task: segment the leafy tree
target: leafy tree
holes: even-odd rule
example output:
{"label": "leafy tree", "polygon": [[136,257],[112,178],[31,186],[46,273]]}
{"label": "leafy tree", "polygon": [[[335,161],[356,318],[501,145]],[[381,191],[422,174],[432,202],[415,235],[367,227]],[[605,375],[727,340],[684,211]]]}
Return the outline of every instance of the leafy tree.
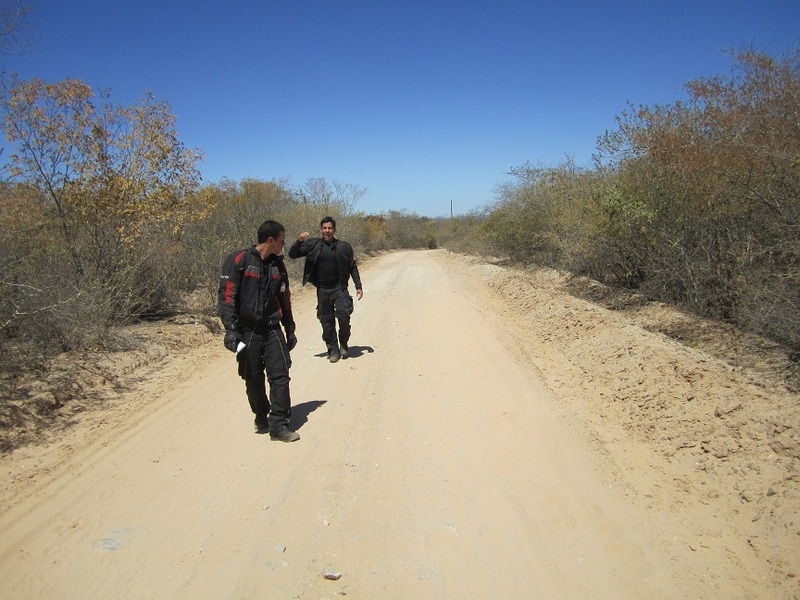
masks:
{"label": "leafy tree", "polygon": [[517,261],[535,262],[557,268],[583,270],[589,250],[586,245],[593,239],[593,222],[586,213],[592,208],[590,201],[594,175],[576,166],[570,157],[559,165],[555,167],[534,166],[529,163],[511,169],[510,174],[517,178],[516,182],[503,185],[498,190],[500,200],[496,207],[482,225],[482,235],[491,242],[495,250]]}
{"label": "leafy tree", "polygon": [[[178,139],[169,105],[148,95],[130,107],[112,103],[108,91],[96,95],[88,85],[75,79],[52,84],[38,79],[23,81],[13,77],[0,84],[0,127],[12,146],[6,169],[12,181],[36,191],[41,200],[37,206],[48,235],[46,243],[15,265],[18,276],[31,276],[35,271],[51,279],[35,285],[38,305],[53,307],[51,329],[64,328],[64,346],[77,344],[92,328],[146,314],[160,313],[173,299],[174,283],[165,254],[184,224],[198,213],[192,194],[199,186],[198,151],[185,148]],[[58,290],[73,289],[82,302],[66,302]],[[22,267],[26,264],[49,265],[45,271]]]}
{"label": "leafy tree", "polygon": [[199,185],[200,175],[196,165],[201,156],[197,151],[185,148],[178,139],[169,105],[149,95],[130,107],[111,103],[108,91],[96,96],[89,86],[78,80],[67,80],[53,84],[37,79],[27,82],[14,78],[0,89],[1,127],[13,148],[8,167],[11,177],[40,189],[53,208],[61,229],[61,237],[71,256],[76,278],[91,275],[108,282],[121,266],[118,258],[149,227],[165,224],[176,230],[193,215],[188,197]]}
{"label": "leafy tree", "polygon": [[643,290],[664,300],[681,303],[707,315],[733,320],[793,344],[800,344],[800,296],[797,285],[800,265],[800,51],[794,51],[779,60],[747,49],[733,54],[736,61],[731,75],[698,79],[687,84],[688,100],[665,106],[631,108],[618,119],[619,129],[600,140],[600,163],[615,173],[614,194],[602,196],[608,210],[610,200],[626,209],[616,213],[614,218],[637,224],[632,228],[617,226],[617,231],[638,231],[644,243],[635,244]]}
{"label": "leafy tree", "polygon": [[215,306],[220,267],[225,256],[234,249],[246,247],[255,243],[255,235],[258,227],[265,219],[274,219],[284,224],[288,232],[298,229],[295,223],[297,201],[285,181],[277,180],[267,181],[249,178],[238,182],[226,179],[219,183],[206,185],[196,196],[196,204],[207,211],[205,218],[187,225],[181,237],[181,243],[186,252],[182,256],[182,272],[187,274],[193,284],[205,292],[204,299],[207,309]]}

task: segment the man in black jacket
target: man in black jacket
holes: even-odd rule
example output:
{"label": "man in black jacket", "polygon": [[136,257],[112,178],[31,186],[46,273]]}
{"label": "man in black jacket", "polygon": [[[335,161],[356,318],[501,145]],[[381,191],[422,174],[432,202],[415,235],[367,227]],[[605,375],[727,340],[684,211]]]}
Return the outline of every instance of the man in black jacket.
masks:
{"label": "man in black jacket", "polygon": [[[350,316],[354,309],[353,300],[348,291],[348,283],[351,276],[355,287],[358,300],[363,297],[363,290],[352,247],[349,243],[335,238],[336,222],[331,216],[325,216],[321,221],[321,238],[310,238],[308,232],[303,232],[293,244],[288,253],[290,258],[306,257],[303,278],[303,285],[310,281],[317,289],[317,315],[322,327],[322,338],[326,345],[330,362],[337,362],[340,358],[347,358],[349,354],[348,343],[351,335]],[[336,320],[339,325],[338,337],[336,329]]]}
{"label": "man in black jacket", "polygon": [[[272,440],[290,442],[298,440],[300,435],[288,428],[291,412],[291,404],[289,386],[291,361],[289,353],[296,345],[295,326],[291,305],[288,274],[281,254],[285,243],[285,228],[279,223],[268,219],[258,228],[256,245],[230,254],[223,263],[218,296],[219,315],[225,329],[224,343],[226,348],[236,353],[240,376],[244,379],[249,403],[254,414],[256,433],[269,433]],[[270,389],[271,403],[266,391],[265,370]]]}

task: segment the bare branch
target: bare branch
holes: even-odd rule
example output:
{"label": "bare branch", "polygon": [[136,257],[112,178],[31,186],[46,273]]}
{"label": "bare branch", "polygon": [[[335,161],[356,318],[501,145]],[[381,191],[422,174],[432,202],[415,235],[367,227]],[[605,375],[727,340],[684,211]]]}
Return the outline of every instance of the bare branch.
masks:
{"label": "bare branch", "polygon": [[0,4],[0,55],[22,54],[30,50],[34,44],[34,39],[29,33],[33,27],[29,17],[35,9],[21,0],[8,0]]}

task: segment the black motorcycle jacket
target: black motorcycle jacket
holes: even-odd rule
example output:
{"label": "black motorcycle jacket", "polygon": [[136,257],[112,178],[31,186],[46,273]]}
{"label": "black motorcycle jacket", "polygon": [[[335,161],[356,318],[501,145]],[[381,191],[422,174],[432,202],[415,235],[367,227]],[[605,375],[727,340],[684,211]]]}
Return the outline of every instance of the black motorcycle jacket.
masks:
{"label": "black motorcycle jacket", "polygon": [[[303,285],[310,282],[317,287],[316,273],[315,268],[317,259],[322,249],[324,243],[322,238],[309,238],[303,242],[296,240],[292,245],[288,253],[289,257],[293,259],[305,256],[306,260],[304,266]],[[337,238],[334,242],[339,274],[339,283],[343,289],[347,288],[349,279],[352,278],[356,290],[362,289],[362,284],[353,249],[349,243]]]}
{"label": "black motorcycle jacket", "polygon": [[218,309],[220,318],[226,330],[258,329],[282,324],[287,334],[294,333],[295,325],[291,305],[291,297],[288,274],[282,256],[271,255],[264,261],[254,246],[232,253],[224,260],[221,273],[218,296]]}

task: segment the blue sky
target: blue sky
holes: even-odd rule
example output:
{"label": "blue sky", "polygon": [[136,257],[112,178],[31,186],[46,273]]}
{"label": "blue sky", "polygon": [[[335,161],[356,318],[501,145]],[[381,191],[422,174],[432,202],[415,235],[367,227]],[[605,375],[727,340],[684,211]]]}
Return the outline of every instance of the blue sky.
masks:
{"label": "blue sky", "polygon": [[317,176],[370,190],[355,208],[368,213],[402,210],[433,217],[465,213],[494,202],[497,185],[510,181],[509,168],[529,163],[554,167],[570,155],[579,165],[590,166],[598,136],[615,127],[615,119],[628,104],[667,104],[683,97],[683,84],[698,77],[729,73],[732,64],[726,49],[749,46],[777,57],[800,45],[800,2],[784,0],[547,2],[491,0],[435,1],[309,0],[138,0],[134,3],[102,0],[26,0],[36,8],[31,20],[39,43],[25,55],[0,57],[5,70],[26,79],[40,77],[52,82],[75,77],[99,89],[110,89],[112,100],[130,105],[150,90],[173,107],[180,140],[206,154],[200,166],[206,183],[247,178],[287,179],[294,188]]}

